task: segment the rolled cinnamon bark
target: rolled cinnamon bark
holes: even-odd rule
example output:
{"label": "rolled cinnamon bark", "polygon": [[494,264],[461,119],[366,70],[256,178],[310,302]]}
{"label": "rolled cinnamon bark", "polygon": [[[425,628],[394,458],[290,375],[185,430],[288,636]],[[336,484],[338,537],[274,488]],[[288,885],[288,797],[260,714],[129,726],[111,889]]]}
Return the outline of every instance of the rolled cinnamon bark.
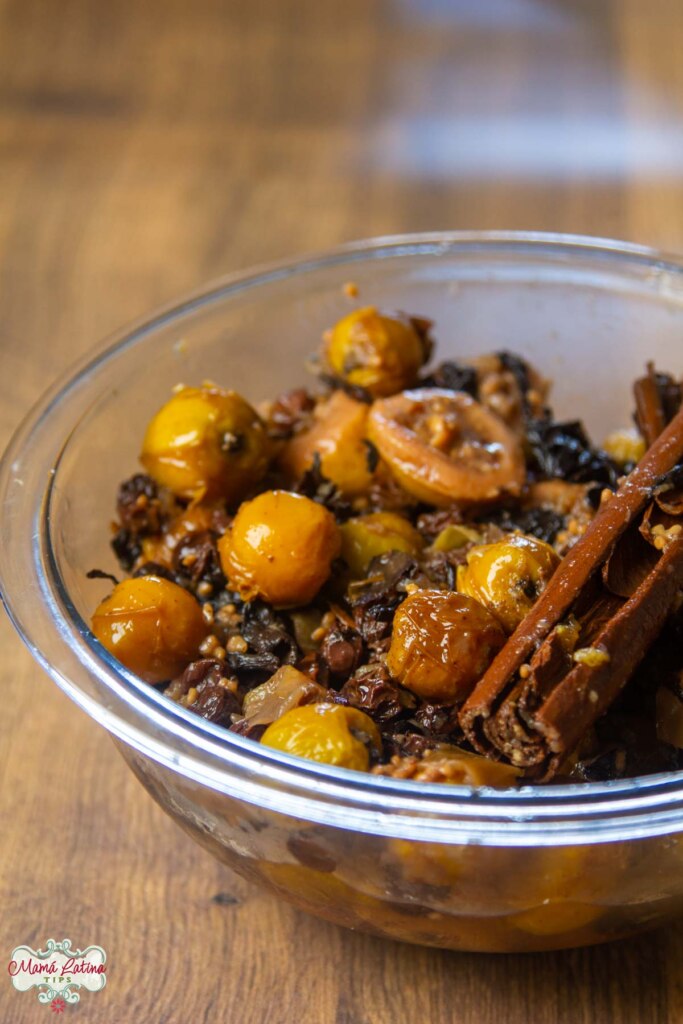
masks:
{"label": "rolled cinnamon bark", "polygon": [[665,414],[658,386],[653,362],[647,364],[647,374],[634,382],[633,389],[636,405],[636,421],[647,446],[651,446],[663,430],[666,424]]}
{"label": "rolled cinnamon bark", "polygon": [[[683,458],[683,409],[679,411],[620,487],[600,508],[585,533],[565,557],[538,601],[503,647],[462,708],[459,720],[467,737],[478,751],[526,768],[537,777],[550,778],[583,733],[612,702],[660,630],[679,589],[683,586],[683,538],[672,539],[631,597],[621,600],[603,589],[599,571],[630,524],[635,523],[651,500],[657,483]],[[555,628],[573,612],[582,611],[584,624],[593,622],[590,648],[605,655],[600,664],[574,664],[572,651],[563,649],[562,631]],[[585,627],[577,643],[581,647],[585,641]],[[596,633],[595,622],[602,622]]]}
{"label": "rolled cinnamon bark", "polygon": [[633,387],[636,406],[636,423],[647,445],[651,446],[667,424],[673,417],[680,407],[682,394],[681,384],[668,374],[656,372],[654,364],[650,361],[647,365],[647,372],[645,376],[636,380]]}
{"label": "rolled cinnamon bark", "polygon": [[[552,777],[589,728],[612,703],[661,630],[683,581],[683,538],[671,544],[631,598],[618,608],[589,646],[574,652],[567,651],[557,667],[562,666],[548,692],[543,693],[548,683],[542,670],[553,642],[548,637],[530,664],[530,675],[524,680],[520,680],[499,710],[484,727],[488,739],[501,754],[515,766],[531,769],[533,775],[546,779]],[[573,662],[575,653],[583,653],[595,659],[594,663]]]}

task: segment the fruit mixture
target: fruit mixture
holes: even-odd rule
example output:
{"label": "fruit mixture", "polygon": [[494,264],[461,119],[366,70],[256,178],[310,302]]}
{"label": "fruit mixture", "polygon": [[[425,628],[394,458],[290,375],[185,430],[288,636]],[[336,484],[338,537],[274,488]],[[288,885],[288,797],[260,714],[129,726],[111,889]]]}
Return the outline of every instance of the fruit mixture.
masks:
{"label": "fruit mixture", "polygon": [[[525,359],[506,351],[425,369],[434,351],[434,326],[427,318],[356,308],[326,333],[314,364],[316,387],[291,390],[257,407],[216,383],[178,387],[148,424],[139,459],[144,470],[120,485],[112,546],[126,576],[98,606],[91,621],[94,635],[125,667],[190,711],[270,748],[335,766],[415,781],[507,786],[535,776],[522,755],[479,742],[462,710],[524,630],[524,624],[553,578],[652,443],[642,417],[595,446],[579,421],[557,422],[549,404],[549,384]],[[553,781],[592,781],[683,767],[683,613],[678,592],[660,617],[656,638],[639,662],[620,669],[619,692],[606,708],[595,689],[596,717],[552,773]],[[608,646],[580,640],[585,617],[577,605],[555,629],[566,669],[606,674],[612,655]],[[664,429],[680,408],[680,384],[648,368]],[[648,552],[665,553],[679,543],[675,502],[668,519],[650,523]],[[670,497],[682,488],[683,469],[679,463],[658,486]],[[522,681],[537,671],[532,658],[517,671]],[[623,592],[603,573],[610,595]],[[610,579],[620,575],[612,554]]]}

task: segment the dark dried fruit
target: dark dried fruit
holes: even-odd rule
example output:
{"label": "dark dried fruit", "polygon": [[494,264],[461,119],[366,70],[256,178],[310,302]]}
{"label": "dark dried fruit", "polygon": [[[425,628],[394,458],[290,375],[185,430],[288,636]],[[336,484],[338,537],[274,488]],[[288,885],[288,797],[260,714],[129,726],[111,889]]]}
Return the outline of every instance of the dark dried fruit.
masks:
{"label": "dark dried fruit", "polygon": [[552,509],[545,507],[534,507],[525,509],[504,509],[497,512],[489,513],[479,520],[488,524],[494,523],[506,532],[518,530],[527,535],[533,536],[550,544],[554,542],[558,534],[565,526],[565,518],[559,513]]}
{"label": "dark dried fruit", "polygon": [[369,391],[362,387],[350,383],[323,370],[318,373],[320,381],[331,390],[340,390],[346,393],[350,397],[357,401],[368,405],[372,404],[373,398]]}
{"label": "dark dried fruit", "polygon": [[353,611],[353,615],[358,631],[367,643],[372,644],[387,638],[390,634],[394,612],[406,595],[405,589],[401,585],[415,576],[418,571],[417,562],[406,553],[397,551],[384,554],[373,559],[368,570],[368,578],[353,584],[349,587],[348,599]]}
{"label": "dark dried fruit", "polygon": [[412,731],[412,726],[406,724],[403,729],[399,728],[392,732],[383,734],[384,746],[384,754],[383,761],[389,762],[393,756],[408,757],[422,757],[426,751],[434,748],[441,740],[434,739],[417,732]]}
{"label": "dark dried fruit", "polygon": [[657,740],[652,716],[646,719],[641,715],[622,714],[613,711],[597,724],[597,750],[590,756],[578,761],[572,772],[572,777],[587,781],[607,781],[612,779],[627,778],[659,772],[678,770],[681,766],[681,754],[677,749]]}
{"label": "dark dried fruit", "polygon": [[227,660],[232,671],[251,685],[255,685],[272,675],[284,664],[295,665],[300,655],[298,647],[284,617],[279,615],[269,606],[257,601],[244,605],[244,619],[240,627],[240,635],[248,644],[247,652],[228,652]]}
{"label": "dark dried fruit", "polygon": [[521,397],[523,418],[527,421],[549,414],[548,408],[542,405],[542,396],[545,387],[544,382],[540,382],[537,375],[527,362],[515,353],[504,350],[496,353],[502,368],[513,376]]}
{"label": "dark dried fruit", "polygon": [[112,548],[122,568],[129,572],[141,554],[140,538],[159,534],[170,512],[172,500],[166,492],[161,492],[154,481],[146,474],[137,474],[121,484],[117,494],[117,514],[120,525],[111,541]]}
{"label": "dark dried fruit", "polygon": [[523,358],[516,354],[506,350],[502,350],[495,353],[502,367],[513,375],[522,396],[525,396],[532,386],[531,379],[531,373],[529,365]]}
{"label": "dark dried fruit", "polygon": [[122,527],[117,530],[111,541],[111,547],[121,567],[124,571],[129,572],[141,554],[142,549],[137,537],[128,530]]}
{"label": "dark dried fruit", "polygon": [[198,690],[206,683],[217,683],[220,679],[225,678],[229,675],[229,667],[224,659],[205,658],[190,663],[179,678],[177,682],[181,694],[185,694],[193,687]]}
{"label": "dark dried fruit", "polygon": [[319,656],[328,669],[330,680],[335,681],[347,679],[360,663],[364,652],[364,646],[363,641],[359,633],[340,623],[326,635],[321,645]]}
{"label": "dark dried fruit", "polygon": [[419,387],[432,387],[455,391],[464,392],[477,399],[477,371],[472,367],[452,361],[445,361],[437,366],[429,375],[421,379],[419,383]]}
{"label": "dark dried fruit", "polygon": [[242,718],[233,724],[229,726],[230,730],[236,734],[255,741],[260,741],[267,727],[267,724],[261,724],[253,725],[246,718]]}
{"label": "dark dried fruit", "polygon": [[454,732],[460,737],[462,733],[458,723],[458,708],[451,705],[424,703],[413,715],[411,720],[425,735],[442,739],[447,736],[451,737]]}
{"label": "dark dried fruit", "polygon": [[227,726],[231,724],[231,716],[240,713],[240,700],[225,684],[229,671],[228,666],[224,660],[207,658],[190,663],[180,677],[172,682],[164,692],[174,700],[178,700],[194,688],[197,692],[194,701],[188,705],[188,709],[212,722]]}
{"label": "dark dried fruit", "polygon": [[467,553],[473,545],[469,544],[449,551],[436,551],[432,549],[428,549],[421,559],[421,567],[430,583],[438,589],[456,590],[457,568],[466,561]]}
{"label": "dark dried fruit", "polygon": [[295,491],[326,507],[329,511],[333,513],[338,521],[343,521],[349,518],[353,512],[352,506],[345,500],[337,487],[322,473],[320,454],[316,450],[311,466],[303,475],[294,488]]}
{"label": "dark dried fruit", "polygon": [[451,506],[451,507],[423,513],[418,516],[416,525],[418,530],[424,535],[431,539],[436,538],[440,532],[448,526],[453,525],[461,525],[464,521],[464,517],[460,506]]}
{"label": "dark dried fruit", "polygon": [[221,591],[227,584],[222,570],[217,547],[217,537],[211,530],[186,534],[173,551],[173,566],[177,574],[186,581],[189,589],[196,591],[198,586],[204,582],[210,590],[205,594],[201,595],[204,599],[211,594]]}
{"label": "dark dried fruit", "polygon": [[160,533],[163,521],[162,506],[157,485],[150,477],[144,474],[137,474],[120,484],[117,496],[117,513],[121,526],[137,537],[149,536]]}
{"label": "dark dried fruit", "polygon": [[355,675],[344,684],[339,695],[342,702],[367,713],[377,722],[382,723],[391,721],[402,715],[415,701],[413,697],[400,689],[390,676],[385,666],[380,663],[373,663],[358,669]]}
{"label": "dark dried fruit", "polygon": [[559,423],[548,420],[532,420],[527,427],[527,463],[529,472],[535,480],[559,478],[569,482],[582,483],[598,483],[614,488],[621,471],[608,455],[592,446],[581,423],[577,421]]}
{"label": "dark dried fruit", "polygon": [[226,725],[231,724],[231,715],[240,713],[240,705],[236,696],[222,684],[215,684],[208,681],[202,684],[195,701],[188,706],[189,710],[195,712],[206,719],[217,724]]}

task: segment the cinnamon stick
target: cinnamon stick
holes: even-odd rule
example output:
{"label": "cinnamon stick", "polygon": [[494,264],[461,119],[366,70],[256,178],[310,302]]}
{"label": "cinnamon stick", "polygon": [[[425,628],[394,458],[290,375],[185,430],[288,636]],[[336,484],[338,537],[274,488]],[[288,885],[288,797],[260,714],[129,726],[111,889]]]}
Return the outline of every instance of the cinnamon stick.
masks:
{"label": "cinnamon stick", "polygon": [[546,640],[530,665],[530,673],[526,680],[519,681],[498,712],[485,727],[487,737],[497,750],[515,766],[531,769],[533,775],[548,779],[554,774],[588,729],[611,704],[661,630],[683,582],[683,535],[680,541],[672,543],[631,598],[618,608],[588,648],[579,649],[594,655],[596,664],[574,663],[571,657],[578,652],[565,651],[562,665],[550,687],[539,670],[553,641]]}
{"label": "cinnamon stick", "polygon": [[633,387],[636,406],[636,422],[647,446],[651,446],[667,424],[673,417],[680,407],[682,395],[681,384],[668,374],[657,373],[653,363],[648,362],[646,375],[636,380]]}
{"label": "cinnamon stick", "polygon": [[[463,707],[459,722],[478,751],[525,766],[544,778],[552,776],[579,736],[611,703],[658,632],[683,581],[683,538],[671,542],[631,596],[625,599],[605,593],[599,572],[630,524],[634,524],[651,501],[657,484],[683,457],[683,409],[678,412],[620,487],[600,508],[585,534],[567,554],[538,601],[493,661]],[[608,617],[591,643],[597,652],[604,648],[605,658],[601,665],[574,664],[556,627],[574,610],[587,606],[586,624],[594,618],[595,602],[607,604]],[[523,665],[525,680],[518,676]]]}
{"label": "cinnamon stick", "polygon": [[665,415],[653,362],[648,362],[647,367],[647,372],[645,376],[636,380],[633,386],[633,390],[636,404],[636,421],[647,446],[651,446],[663,430],[666,424]]}

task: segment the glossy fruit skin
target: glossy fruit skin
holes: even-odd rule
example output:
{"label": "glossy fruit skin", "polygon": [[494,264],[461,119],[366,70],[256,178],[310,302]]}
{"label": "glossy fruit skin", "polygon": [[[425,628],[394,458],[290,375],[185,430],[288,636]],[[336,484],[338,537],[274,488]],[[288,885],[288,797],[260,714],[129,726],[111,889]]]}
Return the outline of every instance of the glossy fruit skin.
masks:
{"label": "glossy fruit skin", "polygon": [[391,395],[413,384],[427,356],[425,345],[409,318],[399,314],[387,315],[379,313],[375,307],[364,307],[349,314],[337,323],[333,328],[326,347],[327,362],[334,375],[351,385],[362,388],[375,397]]}
{"label": "glossy fruit skin", "polygon": [[512,633],[530,610],[559,564],[559,556],[548,544],[534,537],[514,534],[503,541],[475,547],[468,552],[466,564],[458,567],[457,578],[457,590],[482,603],[498,619],[507,633]]}
{"label": "glossy fruit skin", "polygon": [[220,540],[218,546],[222,567],[231,587],[239,592],[243,599],[248,601],[258,597],[278,607],[290,607],[309,604],[330,575],[331,565],[340,552],[341,540],[339,529],[332,514],[321,505],[304,496],[281,490],[265,492],[241,505],[231,527]]}
{"label": "glossy fruit skin", "polygon": [[199,646],[209,631],[198,603],[192,595],[176,584],[155,575],[124,580],[116,586],[112,594],[100,603],[92,617],[92,631],[106,649],[126,667],[149,683],[158,683],[172,678],[179,673],[197,656]]}
{"label": "glossy fruit skin", "polygon": [[183,387],[152,418],[145,433],[140,460],[152,479],[179,497],[194,500],[222,497],[234,504],[265,475],[271,456],[271,446],[264,423],[253,408],[239,394],[206,384],[202,388]]}
{"label": "glossy fruit skin", "polygon": [[356,709],[334,704],[321,703],[308,705],[290,710],[268,727],[263,735],[261,742],[265,745],[289,754],[340,767],[367,772],[370,762],[369,746],[377,752],[381,751],[381,738],[376,725],[366,714]]}
{"label": "glossy fruit skin", "polygon": [[366,493],[374,479],[368,463],[368,447],[365,441],[367,432],[368,404],[354,400],[342,390],[336,390],[316,407],[311,425],[286,443],[278,460],[279,466],[293,484],[312,466],[316,452],[320,458],[320,467],[325,477],[333,482],[345,496],[353,497]]}
{"label": "glossy fruit skin", "polygon": [[393,677],[403,686],[425,700],[443,703],[458,703],[466,698],[506,639],[499,623],[484,607],[471,598],[449,591],[422,590],[411,593],[399,607],[394,618],[390,647],[386,663]]}
{"label": "glossy fruit skin", "polygon": [[414,555],[418,554],[424,546],[423,538],[407,519],[397,513],[389,512],[377,512],[350,519],[340,527],[342,538],[342,556],[353,576],[360,578],[365,574],[372,559],[377,556],[390,551],[401,551]]}
{"label": "glossy fruit skin", "polygon": [[418,388],[375,401],[368,416],[368,436],[396,480],[406,492],[422,501],[442,507],[456,503],[463,506],[487,504],[499,498],[502,494],[519,495],[525,480],[525,462],[519,439],[501,419],[465,393],[436,388]]}

